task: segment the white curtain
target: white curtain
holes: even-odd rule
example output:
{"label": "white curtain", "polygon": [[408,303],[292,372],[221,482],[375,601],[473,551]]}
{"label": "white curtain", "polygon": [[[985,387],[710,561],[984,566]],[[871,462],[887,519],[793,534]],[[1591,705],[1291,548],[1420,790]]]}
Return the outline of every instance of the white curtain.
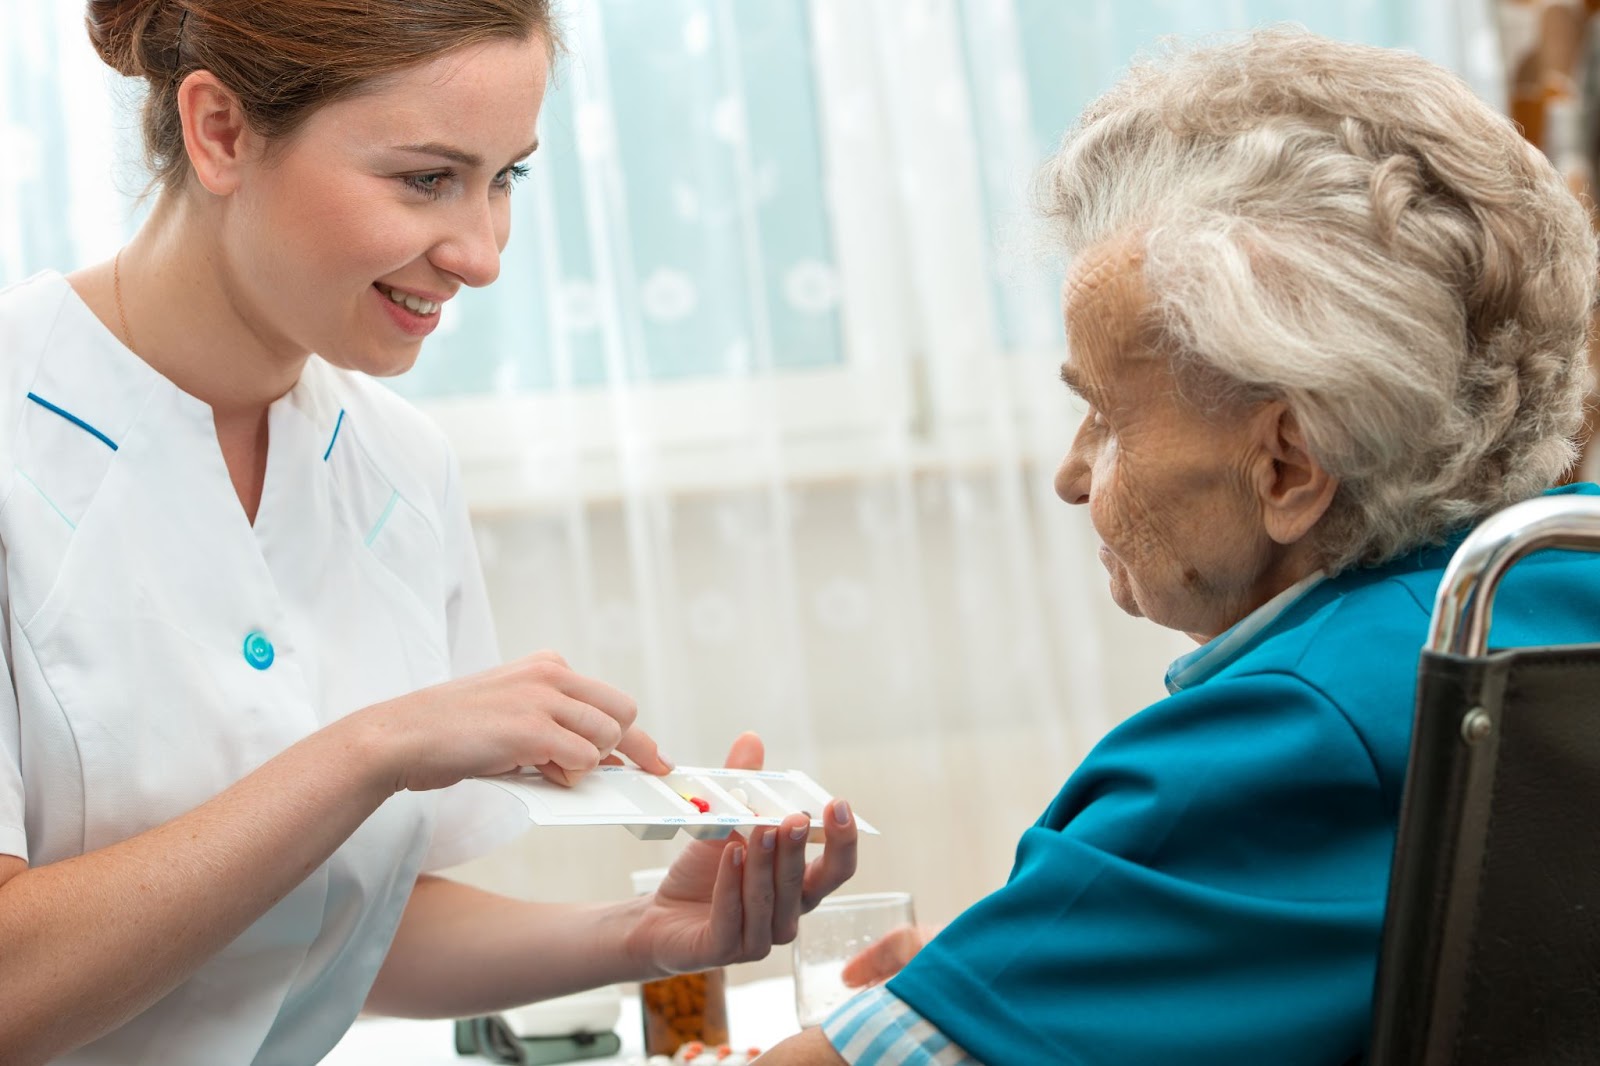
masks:
{"label": "white curtain", "polygon": [[[546,106],[533,179],[517,194],[513,237],[498,284],[459,300],[401,389],[443,423],[462,457],[506,655],[547,647],[637,695],[645,724],[680,763],[716,762],[737,730],[760,730],[775,765],[807,769],[885,832],[862,847],[860,886],[913,889],[923,918],[941,922],[1006,876],[1017,834],[1038,815],[1087,748],[1114,723],[1162,694],[1160,674],[1185,642],[1111,606],[1085,515],[1053,498],[1049,479],[1077,419],[1054,374],[1060,357],[1059,265],[1032,253],[1024,195],[1029,177],[1080,108],[1158,38],[1293,20],[1334,36],[1412,48],[1463,73],[1497,104],[1502,82],[1489,18],[1477,3],[1439,0],[640,0],[572,0],[562,8],[569,50]],[[80,4],[0,0],[0,145],[0,283],[109,256],[136,224],[132,93],[99,67],[82,33]],[[515,894],[574,898],[625,893],[627,869],[657,863],[672,850],[616,831],[542,830],[463,874]]]}

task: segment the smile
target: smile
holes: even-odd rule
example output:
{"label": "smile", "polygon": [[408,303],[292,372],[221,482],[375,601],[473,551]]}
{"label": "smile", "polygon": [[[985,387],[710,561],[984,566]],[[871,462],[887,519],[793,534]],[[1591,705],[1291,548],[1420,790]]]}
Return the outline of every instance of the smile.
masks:
{"label": "smile", "polygon": [[442,306],[441,302],[424,299],[415,295],[403,292],[381,283],[375,283],[375,287],[384,295],[394,303],[403,306],[413,313],[422,316],[429,316],[438,312]]}

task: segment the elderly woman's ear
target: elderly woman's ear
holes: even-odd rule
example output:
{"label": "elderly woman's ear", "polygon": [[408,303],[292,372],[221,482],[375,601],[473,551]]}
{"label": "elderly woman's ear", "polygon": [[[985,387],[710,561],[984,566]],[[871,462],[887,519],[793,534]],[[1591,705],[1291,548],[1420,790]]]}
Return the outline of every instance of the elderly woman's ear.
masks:
{"label": "elderly woman's ear", "polygon": [[1255,446],[1252,478],[1265,532],[1276,544],[1291,545],[1302,542],[1326,513],[1338,488],[1338,480],[1326,470],[1307,446],[1305,435],[1292,409],[1281,400],[1262,405],[1251,417],[1253,442]]}

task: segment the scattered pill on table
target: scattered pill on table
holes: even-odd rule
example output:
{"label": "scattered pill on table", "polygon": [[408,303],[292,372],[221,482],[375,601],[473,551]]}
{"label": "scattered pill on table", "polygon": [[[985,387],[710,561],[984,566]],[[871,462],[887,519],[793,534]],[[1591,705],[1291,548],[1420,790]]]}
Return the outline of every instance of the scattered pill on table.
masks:
{"label": "scattered pill on table", "polygon": [[[753,1046],[741,1051],[726,1044],[711,1047],[695,1041],[680,1047],[671,1061],[674,1066],[750,1066],[762,1053],[762,1049]],[[657,1066],[655,1059],[651,1059],[648,1066]]]}

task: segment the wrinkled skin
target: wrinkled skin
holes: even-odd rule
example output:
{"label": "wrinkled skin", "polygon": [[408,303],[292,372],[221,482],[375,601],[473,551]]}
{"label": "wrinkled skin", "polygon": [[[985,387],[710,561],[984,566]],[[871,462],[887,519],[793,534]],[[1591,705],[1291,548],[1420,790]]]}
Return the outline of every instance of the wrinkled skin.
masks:
{"label": "wrinkled skin", "polygon": [[1225,629],[1318,567],[1308,535],[1331,499],[1334,483],[1307,454],[1293,417],[1282,404],[1268,403],[1246,410],[1203,412],[1181,395],[1148,321],[1148,304],[1137,243],[1130,240],[1101,246],[1082,258],[1063,288],[1070,351],[1062,376],[1089,407],[1054,482],[1058,495],[1069,503],[1088,505],[1114,600],[1126,612],[1207,640]]}
{"label": "wrinkled skin", "polygon": [[[1239,409],[1204,412],[1180,395],[1166,354],[1149,322],[1150,297],[1144,282],[1138,238],[1130,236],[1096,246],[1078,259],[1062,290],[1070,351],[1061,376],[1089,408],[1055,477],[1055,492],[1068,503],[1087,505],[1115,601],[1124,610],[1205,642],[1321,566],[1312,536],[1339,485],[1310,452],[1292,410],[1274,400]],[[930,938],[930,930],[904,926],[847,963],[847,980],[857,987],[890,979]],[[760,1060],[771,1066],[837,1066],[844,1061],[819,1029],[810,1029],[768,1051]]]}

